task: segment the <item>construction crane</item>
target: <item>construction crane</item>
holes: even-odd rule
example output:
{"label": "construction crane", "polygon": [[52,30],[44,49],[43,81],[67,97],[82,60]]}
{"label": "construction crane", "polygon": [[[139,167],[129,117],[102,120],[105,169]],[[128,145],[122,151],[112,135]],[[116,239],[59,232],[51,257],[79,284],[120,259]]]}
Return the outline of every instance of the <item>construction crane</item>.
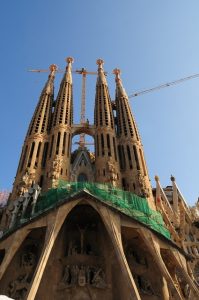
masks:
{"label": "construction crane", "polygon": [[[148,93],[152,92],[165,88],[175,85],[179,84],[192,79],[197,78],[199,77],[199,74],[197,73],[192,75],[166,83],[160,85],[147,89],[139,91],[129,95],[128,98],[138,97],[139,96]],[[34,72],[48,72],[49,70],[44,69],[39,70],[33,69],[34,70],[29,70],[27,71]],[[73,73],[76,73],[84,75],[81,72],[81,70],[75,70],[77,71],[73,71]],[[65,71],[60,69],[59,69],[55,72],[62,73]],[[98,73],[94,72],[89,72],[93,74],[93,75]],[[105,71],[105,75],[107,74]]]}
{"label": "construction crane", "polygon": [[[81,74],[82,76],[82,87],[81,104],[81,113],[80,124],[83,126],[85,126],[87,122],[89,126],[89,122],[85,120],[85,114],[86,96],[86,77],[88,74],[91,75],[95,75],[99,74],[96,72],[92,72],[88,71],[84,68],[83,68],[79,70],[74,71],[76,72],[74,73]],[[91,143],[86,143],[85,140],[85,133],[81,133],[80,136],[79,142],[76,142],[77,145],[78,143],[80,147],[84,147],[87,144],[93,144]]]}
{"label": "construction crane", "polygon": [[[85,142],[84,145],[94,145],[94,143],[90,142]],[[80,140],[79,142],[76,142],[72,145],[80,145],[81,146]]]}
{"label": "construction crane", "polygon": [[159,90],[163,88],[169,87],[175,85],[179,84],[192,79],[197,78],[199,77],[199,74],[193,74],[195,75],[191,75],[180,79],[163,84],[147,89],[136,92],[128,96],[130,98],[135,97],[148,93]]}
{"label": "construction crane", "polygon": [[[85,120],[85,114],[86,96],[86,76],[89,75],[96,75],[99,73],[95,72],[88,71],[84,68],[81,68],[83,69],[72,71],[72,73],[83,75],[82,76],[82,85],[81,104],[81,112],[80,123],[82,126],[83,128],[89,122]],[[74,143],[77,144],[79,144],[80,147],[84,147],[86,145],[93,145],[93,143],[86,143],[85,140],[85,133],[81,133],[80,136],[79,142]],[[45,69],[32,69],[27,71],[32,72],[36,72],[38,73],[49,72],[49,70]],[[57,68],[55,72],[60,73],[66,72],[64,70]],[[107,72],[105,72],[105,75],[107,75]]]}
{"label": "construction crane", "polygon": [[[197,78],[199,77],[198,73],[189,76],[159,85],[151,88],[139,91],[129,95],[128,98],[131,98],[140,96],[144,94],[149,93],[165,88],[179,84],[192,79]],[[82,76],[82,87],[81,106],[81,119],[80,121],[82,126],[85,126],[86,123],[85,118],[85,112],[86,92],[86,75],[88,74],[93,75],[97,75],[97,72],[88,72],[86,69],[82,68],[82,69],[74,71],[72,72],[74,73],[83,75]],[[82,147],[86,144],[85,139],[85,135],[83,132],[81,135],[80,133],[80,138],[79,142],[75,142],[77,143]],[[31,72],[48,72],[48,70],[43,69],[45,70],[28,70]],[[56,72],[60,73],[64,72],[64,70],[57,69]],[[104,75],[107,75],[106,71]]]}

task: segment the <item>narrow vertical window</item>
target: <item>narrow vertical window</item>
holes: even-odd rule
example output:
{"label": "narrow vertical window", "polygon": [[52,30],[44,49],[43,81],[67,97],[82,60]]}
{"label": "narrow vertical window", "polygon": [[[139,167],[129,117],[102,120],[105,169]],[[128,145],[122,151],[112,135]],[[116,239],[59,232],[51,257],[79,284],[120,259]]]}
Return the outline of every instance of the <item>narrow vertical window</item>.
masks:
{"label": "narrow vertical window", "polygon": [[146,175],[146,170],[143,157],[143,153],[142,153],[141,149],[139,149],[141,160],[144,173],[145,177]]}
{"label": "narrow vertical window", "polygon": [[32,166],[31,165],[32,158],[34,150],[35,144],[35,142],[33,142],[31,146],[31,148],[28,162],[28,167]]}
{"label": "narrow vertical window", "polygon": [[99,156],[99,139],[97,134],[96,139],[95,143],[96,141],[96,156]]}
{"label": "narrow vertical window", "polygon": [[124,148],[123,145],[119,145],[118,148],[119,159],[120,167],[121,170],[125,170],[126,166],[125,156],[124,152]]}
{"label": "narrow vertical window", "polygon": [[71,135],[69,133],[68,140],[68,146],[67,155],[69,158],[70,149],[71,139]]}
{"label": "narrow vertical window", "polygon": [[45,142],[43,152],[42,161],[41,166],[42,164],[42,168],[44,168],[46,164],[47,155],[48,149],[48,142]]}
{"label": "narrow vertical window", "polygon": [[60,134],[61,135],[59,131],[57,137],[56,150],[56,154],[59,154],[60,138]]}
{"label": "narrow vertical window", "polygon": [[27,152],[28,146],[26,145],[25,149],[22,160],[21,165],[20,172],[21,172],[24,166],[24,164]]}
{"label": "narrow vertical window", "polygon": [[39,142],[37,151],[36,158],[38,158],[40,153],[41,146],[41,142]]}
{"label": "narrow vertical window", "polygon": [[130,150],[129,145],[127,145],[127,153],[129,162],[129,166],[131,170],[133,168],[132,163],[131,153]]}
{"label": "narrow vertical window", "polygon": [[126,189],[126,182],[125,178],[122,178],[122,186],[125,191]]}
{"label": "narrow vertical window", "polygon": [[102,152],[102,156],[104,156],[104,137],[102,133],[101,136],[101,146]]}
{"label": "narrow vertical window", "polygon": [[63,142],[62,151],[62,155],[66,154],[65,153],[66,139],[66,132],[64,132]]}
{"label": "narrow vertical window", "polygon": [[110,141],[110,137],[108,133],[107,136],[107,142],[108,152],[108,156],[111,156],[111,152]]}
{"label": "narrow vertical window", "polygon": [[52,152],[54,140],[54,134],[51,139],[51,143],[49,155],[49,159],[52,155]]}
{"label": "narrow vertical window", "polygon": [[39,157],[41,146],[41,142],[39,142],[37,150],[35,163],[35,167],[38,167],[38,163]]}
{"label": "narrow vertical window", "polygon": [[40,177],[39,185],[42,189],[44,177],[42,174]]}
{"label": "narrow vertical window", "polygon": [[113,141],[114,153],[115,159],[117,162],[117,157],[116,146],[115,137],[113,137]]}
{"label": "narrow vertical window", "polygon": [[133,145],[134,154],[136,163],[137,170],[140,170],[140,166],[138,156],[137,149],[135,145]]}
{"label": "narrow vertical window", "polygon": [[125,170],[126,168],[126,162],[124,150],[124,146],[122,145],[121,147],[122,153],[123,167]]}

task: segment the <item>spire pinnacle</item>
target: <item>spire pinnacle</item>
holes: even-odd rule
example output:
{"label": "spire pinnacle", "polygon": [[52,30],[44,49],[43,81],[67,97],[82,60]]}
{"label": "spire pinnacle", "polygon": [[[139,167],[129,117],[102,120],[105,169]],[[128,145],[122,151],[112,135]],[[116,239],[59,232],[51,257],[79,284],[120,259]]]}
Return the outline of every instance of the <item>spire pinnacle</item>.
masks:
{"label": "spire pinnacle", "polygon": [[116,96],[124,96],[128,98],[128,96],[123,86],[121,78],[120,79],[121,70],[117,68],[116,67],[113,71],[113,74],[115,74],[116,90]]}
{"label": "spire pinnacle", "polygon": [[49,67],[50,72],[51,73],[49,74],[54,76],[56,71],[58,70],[58,66],[55,64],[51,64]]}
{"label": "spire pinnacle", "polygon": [[115,74],[115,82],[118,83],[116,82],[121,81],[120,74],[121,74],[121,70],[117,68],[116,67],[113,71],[113,74]]}
{"label": "spire pinnacle", "polygon": [[106,84],[107,86],[107,83],[103,67],[104,61],[103,59],[97,59],[96,63],[98,66],[98,73],[97,84]]}
{"label": "spire pinnacle", "polygon": [[99,66],[97,67],[103,70],[104,60],[102,59],[97,59],[96,64]]}
{"label": "spire pinnacle", "polygon": [[42,94],[44,93],[48,95],[52,95],[54,91],[54,80],[55,74],[58,69],[57,65],[55,64],[51,64],[49,67],[50,73],[48,77],[48,79],[43,89]]}
{"label": "spire pinnacle", "polygon": [[74,61],[75,60],[71,57],[67,57],[66,60],[67,64],[68,63],[66,67],[65,79],[66,81],[67,82],[72,84],[72,64]]}

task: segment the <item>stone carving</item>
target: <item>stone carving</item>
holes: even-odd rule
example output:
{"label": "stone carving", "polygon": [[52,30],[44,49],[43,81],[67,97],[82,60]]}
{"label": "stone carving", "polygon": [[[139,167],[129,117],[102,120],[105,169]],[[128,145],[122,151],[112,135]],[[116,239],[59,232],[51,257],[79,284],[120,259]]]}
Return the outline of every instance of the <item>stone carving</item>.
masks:
{"label": "stone carving", "polygon": [[[68,256],[80,254],[81,255],[95,255],[95,254],[91,245],[88,241],[85,244],[85,234],[88,228],[88,226],[87,224],[84,228],[77,225],[78,230],[80,234],[80,236],[78,241],[72,240],[70,241],[68,246],[67,253]],[[92,224],[92,226],[95,226],[95,224]]]}
{"label": "stone carving", "polygon": [[77,265],[73,265],[71,268],[71,285],[76,285],[78,281],[78,279],[79,267]]}
{"label": "stone carving", "polygon": [[195,206],[191,208],[191,210],[193,217],[194,220],[198,220],[199,218],[199,198]]}
{"label": "stone carving", "polygon": [[12,228],[15,224],[17,220],[19,220],[24,217],[24,213],[25,214],[28,207],[30,208],[30,213],[31,215],[34,214],[36,203],[41,191],[41,189],[38,184],[34,184],[33,187],[29,188],[27,193],[26,191],[23,196],[20,196],[17,200],[10,202],[9,206],[7,208],[6,212],[6,216],[7,220],[6,223],[9,228]]}
{"label": "stone carving", "polygon": [[27,168],[25,173],[22,177],[20,184],[19,182],[18,191],[18,195],[21,196],[26,192],[28,191],[28,187],[29,189],[35,181],[35,169],[33,168]]}
{"label": "stone carving", "polygon": [[13,211],[15,210],[15,206],[13,202],[9,202],[11,203],[7,206],[5,214],[6,218],[5,216],[5,228],[8,228],[10,224],[12,219]]}
{"label": "stone carving", "polygon": [[93,152],[89,152],[89,156],[90,156],[91,163],[94,163],[95,161],[95,153]]}
{"label": "stone carving", "polygon": [[148,197],[150,196],[150,192],[149,188],[148,188],[146,183],[145,176],[141,174],[140,170],[138,173],[138,181],[140,188],[141,196]]}
{"label": "stone carving", "polygon": [[15,299],[16,300],[20,300],[25,299],[25,296],[28,290],[29,284],[27,281],[28,277],[27,273],[26,275],[21,275],[15,280],[11,282],[10,283],[8,288],[8,292],[9,296]]}
{"label": "stone carving", "polygon": [[[199,263],[197,263],[194,268],[194,274],[192,273],[194,277],[197,284],[198,286],[199,284]],[[191,270],[191,267],[188,263],[188,266],[189,268],[188,269],[190,274]]]}
{"label": "stone carving", "polygon": [[81,266],[75,265],[71,265],[73,266],[66,265],[64,268],[63,276],[61,282],[60,287],[64,288],[68,288],[76,286],[78,286],[82,287],[86,285],[89,285],[96,288],[103,289],[107,287],[107,285],[105,281],[105,274],[101,267],[80,265]]}
{"label": "stone carving", "polygon": [[84,252],[84,236],[87,229],[87,225],[85,228],[80,228],[78,224],[77,226],[80,233],[80,253],[83,254]]}
{"label": "stone carving", "polygon": [[20,300],[25,299],[25,296],[28,290],[29,286],[32,276],[34,270],[37,262],[37,258],[35,253],[34,252],[30,250],[30,246],[27,246],[21,256],[20,265],[20,272],[21,274],[15,280],[11,281],[8,287],[8,294],[16,300]]}
{"label": "stone carving", "polygon": [[68,286],[70,281],[70,268],[68,264],[67,266],[65,266],[64,270],[64,274],[62,280],[63,283]]}
{"label": "stone carving", "polygon": [[76,242],[70,241],[68,249],[68,256],[72,255],[76,255],[78,252],[78,248],[76,244],[74,243]]}
{"label": "stone carving", "polygon": [[31,214],[34,214],[35,210],[35,205],[36,207],[37,200],[41,192],[41,189],[38,184],[34,184],[33,187],[29,188],[27,193],[24,194],[23,201],[23,215],[25,214],[27,207],[31,205]]}
{"label": "stone carving", "polygon": [[36,256],[33,252],[29,251],[26,252],[25,251],[22,255],[21,260],[21,266],[27,268],[25,269],[29,268],[33,268],[35,266],[36,262]]}
{"label": "stone carving", "polygon": [[52,180],[52,187],[55,188],[58,186],[58,181],[61,171],[62,162],[63,158],[61,156],[57,155],[56,155],[55,159],[52,163],[51,173],[50,176]]}
{"label": "stone carving", "polygon": [[175,268],[175,281],[179,289],[181,289],[182,292],[186,300],[187,298],[188,300],[190,293],[190,287],[180,269],[181,268]]}
{"label": "stone carving", "polygon": [[155,294],[152,288],[151,284],[149,280],[143,276],[138,276],[138,283],[141,290],[144,294],[151,295],[155,295]]}
{"label": "stone carving", "polygon": [[114,186],[116,186],[117,180],[117,174],[116,169],[112,160],[110,158],[109,161],[107,163],[107,169],[108,177],[107,181],[113,185]]}
{"label": "stone carving", "polygon": [[127,259],[131,270],[133,274],[137,275],[138,276],[145,274],[147,272],[148,266],[146,257],[141,253],[137,253],[139,252],[132,248],[134,247],[129,247],[126,252],[127,256]]}
{"label": "stone carving", "polygon": [[79,271],[78,278],[78,282],[79,286],[85,286],[86,284],[86,271],[85,266],[81,266]]}
{"label": "stone carving", "polygon": [[190,293],[191,289],[190,291],[190,287],[189,284],[186,284],[183,289],[183,293],[186,299],[189,299]]}
{"label": "stone carving", "polygon": [[9,216],[8,225],[9,228],[12,228],[15,224],[17,220],[18,217],[20,219],[22,214],[23,208],[23,200],[21,197],[19,198],[15,201],[13,202],[15,203],[10,203],[7,209],[7,215]]}
{"label": "stone carving", "polygon": [[106,288],[105,277],[105,275],[102,269],[100,267],[99,269],[95,271],[94,276],[92,281],[92,285],[98,288],[102,288],[100,289]]}

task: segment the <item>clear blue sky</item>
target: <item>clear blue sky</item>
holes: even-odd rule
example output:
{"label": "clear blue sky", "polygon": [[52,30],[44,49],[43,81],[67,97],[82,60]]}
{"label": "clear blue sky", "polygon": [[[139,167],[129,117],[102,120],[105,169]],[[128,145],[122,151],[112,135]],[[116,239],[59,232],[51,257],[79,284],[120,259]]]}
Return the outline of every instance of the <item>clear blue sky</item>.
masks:
{"label": "clear blue sky", "polygon": [[[150,87],[199,72],[199,1],[173,0],[127,0],[123,1],[113,0],[103,0],[99,1],[89,0],[75,0],[71,1],[61,0],[36,0],[32,1],[22,0],[2,0],[0,13],[1,63],[1,92],[0,96],[1,106],[0,129],[0,189],[11,189],[19,159],[21,149],[28,125],[37,102],[42,87],[48,74],[36,74],[27,72],[27,68],[47,68],[51,63],[55,63],[61,68],[65,67],[65,56],[71,56],[75,58],[74,69],[84,67],[92,71],[96,70],[96,59],[100,57],[105,60],[105,68],[108,73],[108,81],[112,98],[115,90],[114,78],[111,72],[116,66],[122,70],[122,77],[124,85],[128,94],[141,89]],[[199,194],[199,141],[198,137],[199,127],[199,78],[174,87],[169,88],[134,99],[131,104],[141,135],[151,180],[154,186],[154,175],[159,175],[162,186],[170,185],[170,174],[176,176],[176,181],[187,201],[191,205],[196,201]],[[95,77],[88,77],[87,88],[87,116],[92,121],[95,89]],[[74,75],[75,121],[79,120],[81,82],[81,77]],[[59,85],[61,77],[57,74],[56,83],[56,92]]]}

